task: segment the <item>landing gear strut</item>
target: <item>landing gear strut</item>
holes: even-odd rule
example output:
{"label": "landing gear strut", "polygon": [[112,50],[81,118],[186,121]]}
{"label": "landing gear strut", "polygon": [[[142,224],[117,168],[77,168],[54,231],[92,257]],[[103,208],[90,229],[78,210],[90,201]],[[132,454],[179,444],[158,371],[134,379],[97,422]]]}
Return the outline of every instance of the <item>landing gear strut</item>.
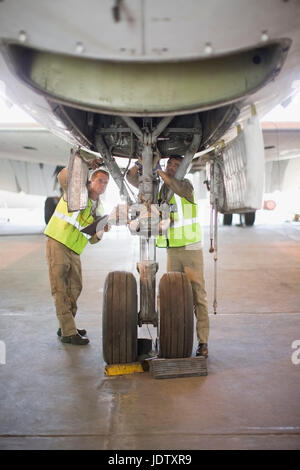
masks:
{"label": "landing gear strut", "polygon": [[[159,137],[173,119],[173,116],[163,118],[153,130],[150,117],[144,120],[144,126],[142,130],[133,119],[129,117],[122,118],[135,136],[138,141],[141,150],[142,166],[142,173],[139,177],[139,192],[138,201],[132,202],[128,191],[124,185],[124,178],[114,160],[100,132],[96,137],[97,148],[119,188],[131,208],[131,215],[135,217],[136,225],[130,230],[140,237],[140,257],[137,267],[140,278],[140,309],[137,313],[137,289],[135,279],[131,273],[121,272],[112,272],[108,274],[105,284],[103,306],[103,349],[105,361],[109,364],[116,364],[136,361],[137,355],[137,325],[151,324],[159,329],[160,356],[166,358],[185,358],[191,356],[193,344],[193,297],[190,283],[185,274],[181,273],[167,273],[161,279],[159,289],[159,313],[156,307],[156,274],[158,267],[156,260],[156,238],[159,233],[159,214],[163,212],[165,216],[169,209],[168,203],[172,196],[171,190],[161,208],[156,205],[158,192],[159,179],[153,170],[161,157],[156,144]],[[192,141],[178,170],[175,177],[180,178],[184,176],[191,161],[200,144],[201,136],[199,117],[195,115]]]}

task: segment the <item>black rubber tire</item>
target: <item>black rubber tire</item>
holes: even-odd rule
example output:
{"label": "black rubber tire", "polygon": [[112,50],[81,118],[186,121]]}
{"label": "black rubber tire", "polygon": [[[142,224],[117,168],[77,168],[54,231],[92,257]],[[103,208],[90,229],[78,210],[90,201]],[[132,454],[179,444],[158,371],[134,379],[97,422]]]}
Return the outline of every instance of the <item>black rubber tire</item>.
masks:
{"label": "black rubber tire", "polygon": [[223,217],[223,225],[229,226],[232,225],[233,214],[224,214]]}
{"label": "black rubber tire", "polygon": [[256,212],[251,212],[247,213],[244,213],[244,218],[246,227],[247,226],[252,226],[254,225]]}
{"label": "black rubber tire", "polygon": [[105,281],[103,297],[103,313],[102,324],[103,328],[102,332],[103,340],[103,355],[104,359],[107,364],[114,364],[131,363],[137,361],[137,285],[136,280],[132,273],[120,271],[115,271],[108,274]]}
{"label": "black rubber tire", "polygon": [[184,273],[176,272],[170,272],[163,275],[160,281],[159,288],[160,310],[159,338],[160,346],[160,357],[165,358],[179,358],[190,357],[192,353],[193,345],[194,315],[193,310],[193,295],[190,282]]}

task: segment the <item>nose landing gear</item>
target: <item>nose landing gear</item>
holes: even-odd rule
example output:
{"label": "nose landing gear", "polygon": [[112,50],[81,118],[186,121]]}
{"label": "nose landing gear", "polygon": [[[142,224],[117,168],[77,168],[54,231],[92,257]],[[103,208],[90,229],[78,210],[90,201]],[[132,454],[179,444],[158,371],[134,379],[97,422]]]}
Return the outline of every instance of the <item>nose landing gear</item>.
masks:
{"label": "nose landing gear", "polygon": [[[157,377],[203,375],[197,368],[203,362],[201,358],[192,358],[191,364],[184,370],[184,360],[191,357],[193,345],[193,297],[191,285],[185,274],[174,272],[165,274],[160,281],[159,290],[159,306],[156,310],[156,297],[155,278],[158,267],[156,260],[156,238],[159,233],[160,214],[166,217],[166,207],[173,194],[170,190],[167,199],[161,207],[156,204],[158,191],[159,179],[153,170],[160,156],[156,144],[157,139],[171,121],[172,117],[162,118],[156,128],[148,127],[140,129],[131,117],[122,117],[138,140],[141,151],[142,165],[142,173],[139,177],[139,204],[131,204],[131,212],[135,217],[135,229],[130,231],[140,237],[140,259],[137,266],[140,277],[140,311],[137,313],[137,286],[133,274],[125,272],[112,272],[108,274],[105,284],[103,303],[103,349],[104,359],[108,365],[117,365],[137,362],[138,356],[137,325],[150,324],[158,328],[159,350],[155,352],[159,358],[148,359],[150,363],[159,360]],[[183,177],[200,143],[200,125],[198,115],[195,116],[194,137],[176,174],[178,178]],[[97,140],[98,149],[108,168],[121,190],[123,190],[122,175],[119,173],[111,154],[100,133]],[[161,375],[162,366],[165,372]],[[170,376],[169,367],[173,370]]]}

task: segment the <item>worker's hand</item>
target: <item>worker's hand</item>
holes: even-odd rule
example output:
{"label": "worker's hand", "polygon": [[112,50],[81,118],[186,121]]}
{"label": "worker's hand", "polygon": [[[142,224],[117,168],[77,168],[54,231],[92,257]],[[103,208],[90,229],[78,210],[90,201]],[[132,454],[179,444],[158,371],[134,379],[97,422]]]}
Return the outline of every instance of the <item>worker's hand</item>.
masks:
{"label": "worker's hand", "polygon": [[157,175],[161,177],[162,178],[167,175],[166,174],[161,168],[157,170]]}
{"label": "worker's hand", "polygon": [[[58,173],[57,178],[59,183],[62,189],[65,194],[67,193],[67,184],[68,172],[68,168],[64,168]],[[65,199],[66,201],[66,198]]]}
{"label": "worker's hand", "polygon": [[135,163],[135,165],[138,169],[139,170],[141,171],[142,169],[142,161],[140,157]]}
{"label": "worker's hand", "polygon": [[161,235],[165,235],[167,231],[170,226],[171,221],[168,217],[168,219],[161,220],[159,223],[159,234]]}
{"label": "worker's hand", "polygon": [[160,171],[162,171],[162,169],[159,161],[158,161],[154,169],[153,168],[153,173],[159,174],[157,173]]}
{"label": "worker's hand", "polygon": [[170,185],[173,179],[173,177],[171,177],[165,172],[161,170],[158,170],[157,172],[158,176],[162,179],[167,186],[171,186]]}
{"label": "worker's hand", "polygon": [[103,236],[105,230],[101,230],[97,232],[96,231],[96,235],[99,241],[100,240],[101,240]]}
{"label": "worker's hand", "polygon": [[130,220],[128,226],[130,231],[132,235],[137,235],[140,229],[140,224],[138,219],[135,219],[131,221]]}

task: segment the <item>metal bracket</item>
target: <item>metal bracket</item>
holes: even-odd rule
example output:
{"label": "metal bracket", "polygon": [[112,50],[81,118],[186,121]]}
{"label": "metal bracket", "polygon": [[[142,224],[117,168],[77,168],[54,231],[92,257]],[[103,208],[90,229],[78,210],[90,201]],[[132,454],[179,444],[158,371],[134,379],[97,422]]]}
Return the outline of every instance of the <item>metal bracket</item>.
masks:
{"label": "metal bracket", "polygon": [[156,282],[156,274],[158,270],[158,264],[155,260],[156,256],[155,238],[140,237],[140,261],[137,265],[137,269],[140,275],[140,311],[138,317],[139,326],[145,323],[150,323],[157,327],[158,321],[158,315],[156,311],[155,304]]}
{"label": "metal bracket", "polygon": [[153,175],[153,166],[155,161],[153,148],[155,145],[159,136],[166,128],[173,118],[175,116],[169,116],[162,118],[154,130],[142,131],[133,119],[128,116],[122,116],[122,118],[139,140],[143,147],[142,154],[143,173],[140,177],[139,188],[140,199],[142,202],[151,203],[155,200],[154,188],[153,187],[156,179]]}
{"label": "metal bracket", "polygon": [[102,133],[97,133],[96,138],[96,147],[104,161],[109,172],[113,178],[117,185],[120,191],[120,194],[126,198],[128,202],[132,202],[132,197],[127,189],[124,181],[124,177],[121,172],[119,167],[111,155],[109,150],[106,145],[101,134]]}

